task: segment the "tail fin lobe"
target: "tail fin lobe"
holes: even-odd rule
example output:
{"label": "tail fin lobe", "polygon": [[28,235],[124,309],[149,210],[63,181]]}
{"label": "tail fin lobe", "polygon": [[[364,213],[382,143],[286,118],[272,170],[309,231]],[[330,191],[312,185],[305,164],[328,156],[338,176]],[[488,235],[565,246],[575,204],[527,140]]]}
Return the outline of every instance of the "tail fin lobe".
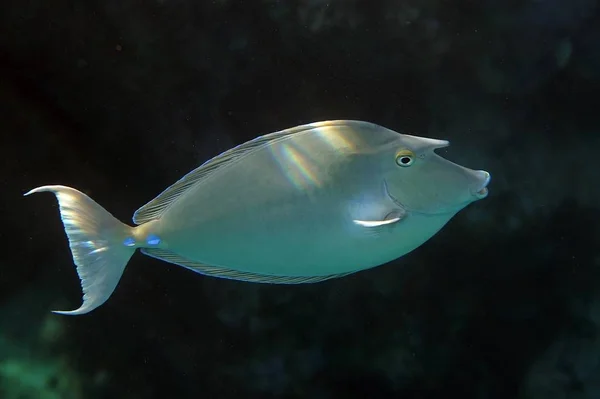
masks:
{"label": "tail fin lobe", "polygon": [[57,185],[39,187],[27,192],[25,196],[40,192],[52,192],[58,200],[61,217],[80,280],[83,293],[83,303],[78,309],[70,311],[52,311],[56,313],[66,315],[79,315],[87,313],[100,306],[107,300],[116,288],[128,261],[135,251],[135,247],[125,245],[126,239],[132,236],[133,228],[122,223],[84,193],[69,187]]}

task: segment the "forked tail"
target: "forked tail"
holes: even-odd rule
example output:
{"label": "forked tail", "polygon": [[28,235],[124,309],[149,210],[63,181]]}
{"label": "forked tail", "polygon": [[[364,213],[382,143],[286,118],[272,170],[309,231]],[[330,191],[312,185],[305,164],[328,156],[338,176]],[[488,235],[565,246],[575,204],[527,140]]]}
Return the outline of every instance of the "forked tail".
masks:
{"label": "forked tail", "polygon": [[83,303],[78,309],[71,311],[52,311],[56,313],[66,315],[79,315],[87,313],[100,306],[110,297],[117,285],[128,261],[135,251],[135,247],[126,245],[127,239],[133,235],[133,228],[122,223],[84,193],[69,187],[57,185],[37,187],[24,195],[41,192],[53,192],[58,200],[61,217],[81,283],[83,294]]}

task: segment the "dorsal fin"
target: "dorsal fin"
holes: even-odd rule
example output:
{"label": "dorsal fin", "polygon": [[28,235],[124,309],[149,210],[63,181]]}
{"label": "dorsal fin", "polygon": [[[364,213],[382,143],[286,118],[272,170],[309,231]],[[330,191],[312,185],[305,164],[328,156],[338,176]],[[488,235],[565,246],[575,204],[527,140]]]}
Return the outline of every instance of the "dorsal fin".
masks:
{"label": "dorsal fin", "polygon": [[258,274],[250,272],[237,271],[229,268],[207,265],[192,261],[167,250],[156,248],[142,248],[141,252],[147,255],[167,262],[181,266],[201,274],[214,277],[243,281],[256,283],[275,284],[304,284],[315,283],[345,276],[356,272],[351,272],[321,276],[275,276]]}
{"label": "dorsal fin", "polygon": [[317,128],[356,124],[371,124],[366,122],[339,120],[334,120],[307,124],[263,135],[232,148],[209,160],[184,176],[153,199],[141,207],[134,213],[133,222],[138,225],[157,219],[184,193],[218,169],[263,146],[283,138],[311,130]]}

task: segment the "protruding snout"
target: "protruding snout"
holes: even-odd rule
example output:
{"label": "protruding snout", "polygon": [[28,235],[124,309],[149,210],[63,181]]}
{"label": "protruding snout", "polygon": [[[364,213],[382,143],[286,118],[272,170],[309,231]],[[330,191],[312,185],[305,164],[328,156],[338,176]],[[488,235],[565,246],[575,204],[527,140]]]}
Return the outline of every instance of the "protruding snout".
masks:
{"label": "protruding snout", "polygon": [[419,152],[427,150],[433,151],[433,150],[447,147],[450,145],[449,141],[445,140],[436,139],[420,137],[411,135],[403,134],[403,142],[408,146],[415,152]]}
{"label": "protruding snout", "polygon": [[487,187],[490,181],[491,175],[487,171],[481,170],[471,172],[473,173],[474,183],[470,186],[471,194],[478,199],[482,199],[488,196],[488,189]]}

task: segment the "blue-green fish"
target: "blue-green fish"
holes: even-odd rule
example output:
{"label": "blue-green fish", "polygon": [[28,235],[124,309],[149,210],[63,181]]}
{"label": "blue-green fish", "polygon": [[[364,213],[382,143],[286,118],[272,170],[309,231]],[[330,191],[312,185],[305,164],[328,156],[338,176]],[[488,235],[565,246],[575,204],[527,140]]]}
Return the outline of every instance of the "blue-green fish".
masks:
{"label": "blue-green fish", "polygon": [[453,163],[436,154],[435,150],[449,145],[448,141],[401,134],[378,125],[360,121],[336,120],[303,125],[261,136],[220,154],[189,173],[135,212],[133,218],[136,228],[123,224],[85,194],[73,188],[57,185],[39,187],[25,194],[50,191],[58,198],[60,213],[83,290],[83,304],[76,310],[54,312],[69,315],[85,314],[103,304],[114,291],[130,258],[138,248],[145,254],[211,276],[261,283],[297,284],[318,282],[378,266],[407,254],[432,237],[458,212],[469,204],[488,195],[489,172],[472,170]]}

